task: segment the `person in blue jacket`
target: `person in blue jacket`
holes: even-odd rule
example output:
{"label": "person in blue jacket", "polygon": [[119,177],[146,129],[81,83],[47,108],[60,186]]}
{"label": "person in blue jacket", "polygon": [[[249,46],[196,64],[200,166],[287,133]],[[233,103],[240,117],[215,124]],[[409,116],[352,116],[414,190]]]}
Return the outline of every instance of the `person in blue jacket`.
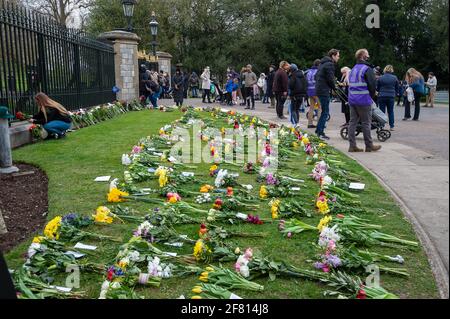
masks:
{"label": "person in blue jacket", "polygon": [[384,69],[384,73],[377,81],[378,102],[378,106],[383,113],[386,113],[386,108],[389,120],[389,125],[392,132],[394,129],[394,113],[395,97],[399,89],[399,83],[398,79],[394,74],[394,69],[392,65],[387,65]]}
{"label": "person in blue jacket", "polygon": [[[409,87],[413,89],[414,95],[414,103],[415,107],[414,116],[412,120],[417,121],[419,120],[420,110],[420,98],[424,95],[425,85],[424,77],[420,72],[413,68],[409,68],[407,72],[405,78],[407,82]],[[410,111],[411,103],[407,99],[407,103],[405,106],[405,114],[404,121],[411,119],[411,115]]]}

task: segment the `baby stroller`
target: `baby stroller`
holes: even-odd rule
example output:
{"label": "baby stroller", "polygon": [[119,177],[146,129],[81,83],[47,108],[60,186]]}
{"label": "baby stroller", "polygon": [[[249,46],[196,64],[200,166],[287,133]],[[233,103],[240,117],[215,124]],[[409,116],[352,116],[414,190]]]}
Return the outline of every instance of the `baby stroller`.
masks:
{"label": "baby stroller", "polygon": [[225,98],[225,96],[223,92],[220,88],[220,87],[214,79],[211,83],[211,91],[214,95],[214,102],[219,102],[221,105],[226,103]]}
{"label": "baby stroller", "polygon": [[[384,129],[384,128],[388,121],[387,115],[380,110],[374,103],[372,106],[372,117],[371,130],[376,130],[378,140],[381,142],[387,141],[391,136],[391,131]],[[336,92],[339,98],[348,103],[348,98],[344,91],[341,88],[337,87]],[[345,126],[341,129],[340,134],[343,139],[348,140],[348,126]],[[362,126],[360,122],[356,129],[356,136],[362,133]]]}

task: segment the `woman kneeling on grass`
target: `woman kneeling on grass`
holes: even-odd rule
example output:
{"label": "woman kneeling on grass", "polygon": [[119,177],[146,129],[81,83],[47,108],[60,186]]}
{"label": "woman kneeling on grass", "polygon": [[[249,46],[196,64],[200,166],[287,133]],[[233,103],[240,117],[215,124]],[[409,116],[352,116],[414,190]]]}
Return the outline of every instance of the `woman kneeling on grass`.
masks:
{"label": "woman kneeling on grass", "polygon": [[35,97],[36,103],[39,109],[39,113],[33,116],[30,122],[37,124],[43,125],[44,129],[53,137],[57,139],[65,136],[67,130],[70,129],[71,123],[71,119],[69,113],[62,105],[48,97],[45,93],[38,93]]}

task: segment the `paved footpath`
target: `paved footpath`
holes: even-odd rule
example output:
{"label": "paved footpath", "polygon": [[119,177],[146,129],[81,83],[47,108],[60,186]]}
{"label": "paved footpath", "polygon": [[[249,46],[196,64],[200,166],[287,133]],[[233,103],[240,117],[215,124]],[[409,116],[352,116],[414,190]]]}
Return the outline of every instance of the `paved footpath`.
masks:
{"label": "paved footpath", "polygon": [[[375,143],[380,143],[383,147],[381,151],[372,153],[348,153],[348,142],[342,139],[339,134],[341,125],[344,118],[340,111],[340,104],[334,102],[331,107],[331,117],[326,132],[330,139],[329,144],[353,158],[372,173],[380,182],[398,201],[405,215],[411,222],[427,254],[443,298],[448,298],[449,284],[449,137],[449,105],[439,105],[432,108],[422,108],[420,122],[402,121],[404,108],[400,106],[396,108],[396,127],[390,139],[383,143],[376,142],[376,132],[372,131]],[[246,110],[241,106],[222,108],[233,109],[255,115],[272,122],[289,124],[287,120],[279,120],[275,114],[275,110],[267,108],[267,104],[256,103],[256,111]],[[199,99],[189,99],[184,104],[196,106],[204,106]],[[301,114],[301,127],[306,128],[305,114]],[[359,136],[358,141],[360,147],[364,147],[363,137]],[[313,134],[315,130],[306,130]]]}

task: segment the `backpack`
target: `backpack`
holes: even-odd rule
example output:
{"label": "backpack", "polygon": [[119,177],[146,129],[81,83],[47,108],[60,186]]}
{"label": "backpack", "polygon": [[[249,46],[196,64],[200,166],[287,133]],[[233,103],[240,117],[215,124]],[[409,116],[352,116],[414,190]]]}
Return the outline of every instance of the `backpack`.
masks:
{"label": "backpack", "polygon": [[215,89],[216,91],[215,86],[214,84],[213,84],[211,84],[210,91],[211,94],[215,94]]}

